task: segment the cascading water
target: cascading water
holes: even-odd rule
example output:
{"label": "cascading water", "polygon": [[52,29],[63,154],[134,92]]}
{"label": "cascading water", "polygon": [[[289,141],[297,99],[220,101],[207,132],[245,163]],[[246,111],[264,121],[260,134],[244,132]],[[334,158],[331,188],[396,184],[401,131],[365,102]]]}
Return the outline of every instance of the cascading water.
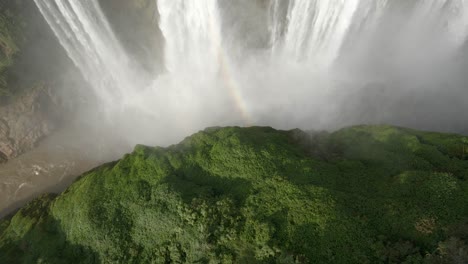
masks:
{"label": "cascading water", "polygon": [[[427,68],[433,58],[439,56],[450,62],[451,56],[465,44],[468,31],[468,9],[466,0],[420,0],[409,2],[401,0],[271,0],[264,12],[270,14],[264,30],[270,30],[270,39],[268,47],[273,55],[266,58],[254,48],[245,53],[244,58],[231,59],[229,49],[238,49],[223,43],[229,24],[222,23],[222,0],[156,0],[160,21],[159,26],[163,34],[165,46],[164,53],[166,72],[156,77],[151,85],[141,85],[138,81],[141,77],[138,70],[132,71],[131,62],[112,31],[96,0],[69,1],[51,0],[34,0],[72,59],[107,105],[129,104],[138,117],[131,120],[141,119],[139,112],[143,112],[162,127],[179,129],[185,133],[222,120],[227,123],[235,123],[232,111],[233,106],[245,114],[247,108],[253,109],[250,114],[261,120],[274,109],[290,107],[291,101],[296,106],[307,106],[307,110],[297,111],[320,113],[317,109],[311,109],[310,104],[320,108],[322,102],[336,98],[336,94],[326,98],[319,93],[326,85],[316,79],[326,79],[330,83],[343,79],[341,72],[351,71],[359,77],[345,81],[352,82],[359,78],[358,86],[369,81],[368,77],[379,71],[390,77],[377,79],[389,81],[393,78],[402,78],[406,80],[412,75],[426,75],[435,71],[416,71],[420,68]],[[322,89],[310,87],[319,83]],[[310,103],[310,98],[314,98],[314,103]]]}
{"label": "cascading water", "polygon": [[72,0],[68,1],[56,0],[35,0],[36,4],[66,51],[75,64],[92,87],[101,100],[108,102],[110,106],[116,98],[125,97],[128,88],[135,84],[135,71],[131,61],[115,36],[98,3],[97,0]]}
{"label": "cascading water", "polygon": [[[460,47],[465,42],[468,31],[468,2],[464,0],[420,0],[415,6],[413,15],[410,21],[409,26],[410,33],[413,34],[418,31],[423,31],[419,34],[439,34],[439,38],[445,40],[445,44],[451,44],[452,46],[447,48],[455,49]],[[429,35],[428,39],[433,40],[434,38],[431,39]]]}
{"label": "cascading water", "polygon": [[[332,63],[339,54],[340,49],[347,35],[347,33],[353,21],[353,17],[359,6],[359,0],[317,0],[313,1],[307,0],[299,0],[295,1],[290,1],[287,14],[288,25],[283,37],[278,41],[278,28],[282,27],[273,26],[274,31],[272,35],[274,38],[275,45],[279,45],[279,48],[275,47],[283,56],[295,58],[297,60],[306,60],[315,64],[326,67]],[[278,10],[281,0],[274,0],[272,4],[274,5],[274,16],[277,16]],[[275,23],[284,23],[281,19]]]}
{"label": "cascading water", "polygon": [[270,34],[270,42],[269,44],[273,52],[277,52],[281,45],[282,38],[286,31],[288,26],[287,15],[289,2],[287,1],[273,0],[270,2],[269,13],[268,29]]}
{"label": "cascading water", "polygon": [[[164,58],[166,71],[154,79],[153,83],[138,93],[133,92],[130,104],[138,111],[136,119],[141,119],[142,113],[150,118],[149,124],[156,122],[158,127],[150,127],[145,130],[155,131],[149,135],[154,140],[154,134],[165,134],[165,138],[179,138],[198,129],[215,124],[219,124],[225,112],[229,110],[229,100],[224,85],[220,80],[228,63],[227,56],[223,53],[221,30],[221,25],[217,0],[199,0],[195,1],[177,0],[157,0],[157,4],[159,15],[159,27],[164,38]],[[212,113],[205,118],[207,112]],[[178,132],[173,132],[168,135],[169,130]],[[204,122],[199,121],[203,118]]]}
{"label": "cascading water", "polygon": [[[402,3],[385,0],[298,0],[294,1],[272,0],[270,4],[270,23],[269,28],[271,36],[271,45],[274,54],[290,60],[295,60],[314,65],[325,69],[332,65],[337,58],[343,55],[343,47],[356,49],[360,47],[369,48],[372,44],[374,35],[378,32],[379,28],[382,24],[384,16],[390,12],[389,5],[402,5]],[[426,33],[426,41],[432,41],[437,38],[436,34],[444,34],[439,36],[444,40],[444,49],[456,49],[465,43],[468,32],[468,2],[464,0],[420,0],[414,2],[413,11],[408,13],[408,17],[401,17],[407,21],[400,30],[403,34],[394,37],[400,37],[411,44],[422,45],[413,39]],[[446,42],[452,43],[452,47],[445,46]],[[399,44],[392,48],[398,49]],[[289,4],[286,8],[285,3]]]}
{"label": "cascading water", "polygon": [[353,18],[352,25],[350,30],[350,34],[355,34],[360,35],[364,32],[368,34],[374,32],[378,26],[379,22],[381,22],[383,16],[385,12],[389,2],[389,0],[361,0],[359,3],[358,10]]}
{"label": "cascading water", "polygon": [[160,23],[160,27],[165,39],[165,57],[166,67],[170,73],[176,74],[181,71],[187,70],[196,71],[202,71],[209,74],[213,74],[217,69],[221,41],[220,19],[216,0],[199,0],[195,1],[177,0],[158,0],[157,3],[161,19]]}
{"label": "cascading water", "polygon": [[355,14],[352,20],[352,23],[348,31],[346,39],[344,41],[344,46],[352,47],[352,48],[369,46],[367,45],[372,41],[372,37],[377,31],[379,26],[382,21],[387,10],[389,4],[389,0],[361,0],[359,4],[358,9]]}
{"label": "cascading water", "polygon": [[468,2],[464,0],[453,1],[449,8],[449,12],[457,19],[449,25],[449,29],[454,36],[454,40],[457,47],[464,45],[467,39],[468,35]]}

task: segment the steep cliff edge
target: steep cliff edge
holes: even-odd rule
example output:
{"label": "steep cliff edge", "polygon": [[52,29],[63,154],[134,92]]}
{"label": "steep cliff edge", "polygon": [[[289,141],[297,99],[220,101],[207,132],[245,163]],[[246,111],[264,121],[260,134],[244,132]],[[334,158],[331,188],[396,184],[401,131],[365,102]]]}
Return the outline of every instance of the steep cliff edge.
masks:
{"label": "steep cliff edge", "polygon": [[269,128],[212,128],[198,133],[173,146],[166,148],[137,146],[134,151],[118,161],[106,164],[87,173],[60,195],[46,195],[25,206],[11,218],[0,223],[0,253],[8,263],[234,263],[404,263],[463,263],[467,260],[468,218],[468,165],[465,136],[423,132],[388,126],[357,126],[330,133],[314,133],[310,135],[299,130],[279,131]]}

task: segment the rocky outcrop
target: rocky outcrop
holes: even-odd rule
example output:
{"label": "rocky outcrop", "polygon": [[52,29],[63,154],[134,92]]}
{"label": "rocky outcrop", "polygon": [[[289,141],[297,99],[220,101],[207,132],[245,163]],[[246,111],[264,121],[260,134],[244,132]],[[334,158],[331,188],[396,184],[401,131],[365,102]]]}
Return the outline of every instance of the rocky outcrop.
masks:
{"label": "rocky outcrop", "polygon": [[58,106],[57,101],[51,93],[51,91],[42,84],[31,89],[8,104],[0,107],[0,162],[4,162],[21,154],[28,150],[32,149],[41,139],[50,134],[53,130],[57,123],[58,119],[54,117],[54,109]]}
{"label": "rocky outcrop", "polygon": [[[58,120],[57,101],[52,94],[52,90],[42,83],[54,83],[54,87],[70,87],[72,81],[68,73],[76,70],[52,32],[33,1],[17,0],[3,0],[0,4],[0,162],[4,162],[21,154],[33,148],[39,140],[50,134],[56,125]],[[44,67],[46,61],[48,66]]]}

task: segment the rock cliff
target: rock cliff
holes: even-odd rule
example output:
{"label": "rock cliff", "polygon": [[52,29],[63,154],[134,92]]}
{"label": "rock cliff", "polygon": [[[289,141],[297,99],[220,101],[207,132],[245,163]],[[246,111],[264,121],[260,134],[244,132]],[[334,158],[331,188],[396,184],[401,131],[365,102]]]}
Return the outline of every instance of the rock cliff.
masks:
{"label": "rock cliff", "polygon": [[29,90],[10,102],[10,103],[0,107],[0,161],[6,161],[19,155],[32,148],[37,144],[39,140],[51,133],[56,125],[58,120],[54,111],[58,105],[57,100],[52,94],[50,89],[41,84]]}

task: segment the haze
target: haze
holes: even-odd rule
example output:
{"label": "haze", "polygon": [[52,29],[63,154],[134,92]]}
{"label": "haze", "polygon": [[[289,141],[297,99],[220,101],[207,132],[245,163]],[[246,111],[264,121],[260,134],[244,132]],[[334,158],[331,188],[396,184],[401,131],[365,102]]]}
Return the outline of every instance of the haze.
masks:
{"label": "haze", "polygon": [[[463,1],[398,1],[280,1],[201,1],[161,0],[157,2],[159,19],[153,24],[155,34],[162,33],[159,39],[164,47],[163,58],[154,58],[154,62],[163,61],[162,70],[149,73],[139,67],[126,52],[96,1],[86,0],[67,3],[36,1],[60,41],[91,86],[89,97],[97,98],[96,110],[107,118],[96,118],[94,126],[114,125],[113,133],[125,138],[131,145],[139,143],[168,145],[206,126],[231,125],[269,125],[277,128],[334,129],[353,124],[368,123],[388,123],[425,129],[460,132],[467,131],[462,113],[467,109],[464,67],[465,41],[468,25],[468,12]],[[89,113],[84,112],[85,120],[90,118]],[[61,23],[54,24],[53,17]]]}

